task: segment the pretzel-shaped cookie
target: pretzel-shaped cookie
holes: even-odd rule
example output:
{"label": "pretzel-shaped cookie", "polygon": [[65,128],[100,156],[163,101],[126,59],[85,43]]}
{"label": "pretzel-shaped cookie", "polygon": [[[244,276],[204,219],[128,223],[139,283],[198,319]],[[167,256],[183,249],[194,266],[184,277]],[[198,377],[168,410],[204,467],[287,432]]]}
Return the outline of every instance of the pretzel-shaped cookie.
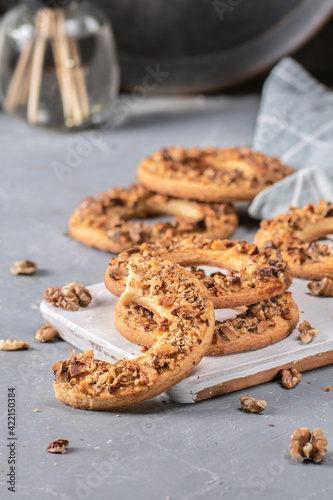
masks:
{"label": "pretzel-shaped cookie", "polygon": [[[251,350],[261,348],[283,339],[291,333],[297,324],[299,317],[298,308],[289,291],[278,296],[249,306],[245,312],[225,321],[216,321],[212,343],[206,354],[226,354]],[[115,308],[114,317],[115,326],[124,337],[131,342],[149,348],[156,340],[157,331],[161,332],[168,328],[168,320],[154,313],[149,309],[133,304],[126,304],[118,303]]]}
{"label": "pretzel-shaped cookie", "polygon": [[194,271],[210,292],[215,308],[226,308],[252,304],[279,294],[288,289],[291,283],[291,275],[286,264],[282,260],[278,251],[270,249],[259,252],[256,246],[245,241],[213,240],[202,240],[192,236],[185,239],[179,237],[163,239],[155,244],[144,244],[121,253],[117,258],[111,258],[110,262],[105,274],[105,284],[108,290],[119,297],[124,290],[127,273],[127,267],[130,257],[135,254],[158,257],[172,261],[185,266],[207,265],[229,270],[228,274],[214,273],[208,277],[201,271]]}
{"label": "pretzel-shaped cookie", "polygon": [[[179,234],[194,234],[202,238],[222,238],[230,236],[236,229],[238,222],[236,211],[230,204],[224,203],[214,204],[180,199],[151,192],[142,186],[133,184],[128,189],[122,188],[115,188],[106,193],[100,194],[98,198],[89,197],[83,200],[69,221],[69,233],[76,239],[86,245],[95,247],[101,250],[117,253],[143,242],[154,242],[166,236],[171,236]],[[141,219],[158,215],[171,215],[176,216],[172,222],[156,223],[151,226],[144,223],[140,220],[135,222],[131,219]]]}
{"label": "pretzel-shaped cookie", "polygon": [[125,407],[151,398],[163,392],[185,378],[200,361],[211,343],[214,330],[214,308],[206,289],[195,276],[177,264],[153,258],[149,259],[135,255],[130,261],[128,268],[129,272],[125,290],[119,302],[124,308],[129,303],[134,303],[143,307],[148,307],[157,314],[168,319],[169,326],[162,332],[156,332],[156,341],[149,351],[137,358],[130,360],[125,359],[112,363],[95,360],[91,350],[77,356],[73,354],[69,360],[57,363],[52,367],[56,378],[54,385],[57,400],[76,408],[101,410]]}
{"label": "pretzel-shaped cookie", "polygon": [[320,280],[325,277],[329,278],[333,278],[333,248],[325,244],[318,244],[314,241],[333,233],[333,204],[322,200],[317,205],[309,204],[302,208],[291,207],[289,212],[278,216],[273,219],[266,219],[261,222],[261,227],[255,237],[255,243],[261,248],[276,248],[280,251],[283,258],[288,264],[292,275],[299,278]]}
{"label": "pretzel-shaped cookie", "polygon": [[151,156],[144,159],[139,166],[137,176],[141,183],[154,191],[184,198],[213,202],[251,201],[259,192],[294,172],[275,158],[271,158],[261,153],[251,151],[249,148],[241,148],[223,149],[219,148],[193,149],[171,147],[156,152]]}

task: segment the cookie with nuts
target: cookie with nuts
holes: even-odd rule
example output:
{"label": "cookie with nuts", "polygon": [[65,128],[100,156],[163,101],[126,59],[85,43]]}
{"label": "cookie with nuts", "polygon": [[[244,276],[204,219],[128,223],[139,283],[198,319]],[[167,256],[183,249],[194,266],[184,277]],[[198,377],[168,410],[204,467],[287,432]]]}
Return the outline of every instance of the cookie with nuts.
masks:
{"label": "cookie with nuts", "polygon": [[133,256],[129,263],[129,272],[125,290],[120,299],[123,305],[134,303],[149,308],[159,315],[167,318],[169,326],[159,337],[155,344],[139,358],[118,360],[114,363],[95,360],[92,350],[76,356],[73,351],[68,361],[60,361],[52,367],[56,379],[54,386],[57,400],[76,408],[103,410],[128,406],[153,397],[173,386],[187,376],[200,361],[211,343],[214,329],[214,310],[212,302],[203,284],[186,269],[172,262],[138,256]]}
{"label": "cookie with nuts", "polygon": [[293,276],[304,279],[317,280],[324,278],[328,278],[333,279],[333,248],[326,244],[320,244],[315,241],[333,233],[333,204],[322,199],[317,205],[309,204],[302,208],[291,207],[288,213],[279,215],[273,219],[268,219],[261,222],[261,227],[257,233],[254,240],[255,244],[260,248],[275,248],[279,250],[283,258],[288,264]]}
{"label": "cookie with nuts", "polygon": [[271,158],[262,153],[252,151],[248,148],[198,148],[188,149],[180,147],[171,147],[157,151],[140,162],[137,174],[138,179],[144,186],[157,192],[182,198],[213,202],[251,201],[259,192],[294,172],[276,158]]}
{"label": "cookie with nuts", "polygon": [[265,250],[260,253],[256,246],[244,240],[233,241],[216,239],[212,240],[189,237],[183,237],[166,238],[154,244],[142,244],[122,253],[111,259],[104,278],[107,289],[119,297],[123,292],[127,275],[127,264],[132,255],[154,256],[172,261],[185,266],[208,265],[218,267],[229,272],[215,272],[208,276],[200,269],[192,268],[192,272],[201,280],[211,295],[215,308],[226,308],[252,304],[262,300],[266,300],[287,290],[291,284],[292,278],[288,267],[283,261],[278,251],[272,250]]}
{"label": "cookie with nuts", "polygon": [[[100,194],[97,198],[89,197],[82,201],[70,220],[69,225],[69,233],[76,239],[82,243],[109,252],[118,253],[144,242],[152,243],[167,236],[193,234],[201,238],[225,238],[230,236],[236,229],[238,222],[237,214],[232,205],[225,203],[206,203],[182,199],[153,192],[138,184],[134,184],[127,188],[113,188],[109,192]],[[158,222],[151,225],[144,223],[142,219],[154,217],[161,215],[169,215],[174,216],[173,222]]]}
{"label": "cookie with nuts", "polygon": [[[248,306],[245,312],[238,315],[234,318],[223,321],[215,321],[214,333],[211,344],[206,354],[214,355],[248,351],[264,347],[287,337],[293,330],[297,323],[299,315],[297,306],[289,291],[280,296]],[[155,343],[159,335],[169,327],[168,319],[158,315],[148,308],[143,307],[134,303],[125,305],[120,302],[116,305],[114,313],[114,322],[117,329],[128,341],[149,348]]]}

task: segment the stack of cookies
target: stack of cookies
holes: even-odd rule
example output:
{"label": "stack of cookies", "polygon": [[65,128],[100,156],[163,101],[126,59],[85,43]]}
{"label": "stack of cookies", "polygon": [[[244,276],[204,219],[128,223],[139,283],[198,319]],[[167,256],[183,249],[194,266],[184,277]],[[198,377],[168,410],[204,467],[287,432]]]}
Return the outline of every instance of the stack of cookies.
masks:
{"label": "stack of cookies", "polygon": [[[231,241],[227,239],[237,227],[237,216],[231,202],[252,200],[257,193],[292,172],[278,161],[246,149],[196,149],[170,148],[156,153],[140,162],[137,179],[142,183],[125,188],[112,189],[96,198],[85,198],[70,220],[70,234],[84,244],[108,251],[122,253],[111,259],[105,274],[105,285],[112,294],[120,297],[114,312],[114,321],[119,332],[127,339],[142,346],[144,354],[132,360],[123,359],[112,363],[95,360],[92,350],[76,356],[73,351],[69,360],[57,363],[52,367],[56,378],[54,386],[57,399],[74,407],[92,409],[112,409],[134,404],[160,394],[187,376],[205,354],[226,354],[264,347],[289,335],[299,321],[298,309],[288,289],[292,280],[290,271],[277,249],[261,249],[245,240]],[[242,308],[239,315],[224,321],[215,321],[214,309],[220,308]],[[154,215],[174,215],[174,222],[149,225],[140,220]],[[207,276],[200,265],[214,266],[219,269]]]}
{"label": "stack of cookies", "polygon": [[[194,235],[202,239],[227,238],[232,235],[238,224],[237,214],[231,202],[250,201],[262,190],[292,173],[292,170],[285,166],[277,159],[243,148],[226,149],[214,148],[198,149],[168,148],[156,152],[141,162],[138,169],[137,176],[141,184],[132,185],[128,188],[113,188],[107,193],[100,194],[97,198],[89,197],[82,201],[70,221],[69,229],[72,236],[82,243],[106,251],[117,253],[144,242],[153,243],[163,238],[187,235]],[[150,224],[144,223],[141,219],[161,215],[175,216],[172,222]]]}
{"label": "stack of cookies", "polygon": [[[70,221],[70,232],[74,238],[90,246],[113,252],[123,252],[116,258],[112,258],[105,275],[106,288],[119,297],[124,292],[130,257],[138,254],[148,259],[156,257],[185,266],[192,266],[191,271],[205,286],[212,299],[215,308],[228,308],[243,307],[240,315],[223,322],[216,321],[213,342],[207,354],[222,354],[260,348],[288,336],[298,322],[298,309],[287,289],[291,283],[291,275],[277,250],[265,250],[259,251],[257,247],[244,241],[223,240],[232,234],[237,226],[237,215],[231,202],[251,201],[259,192],[293,172],[278,160],[252,151],[247,148],[223,149],[197,149],[169,148],[157,152],[140,163],[137,174],[140,183],[126,188],[114,188],[96,198],[89,197],[82,202]],[[156,341],[156,334],[169,328],[169,322],[152,311],[134,302],[125,308],[117,307],[115,313],[115,323],[122,336],[149,349]],[[142,222],[143,218],[162,214],[175,216],[173,222],[149,225]],[[221,269],[208,276],[197,265],[215,266]]]}
{"label": "stack of cookies", "polygon": [[[291,273],[287,265],[282,259],[278,251],[270,249],[259,251],[256,246],[245,241],[215,240],[202,240],[193,236],[185,238],[179,237],[163,239],[155,244],[145,243],[119,254],[118,258],[112,257],[105,274],[105,284],[107,289],[116,296],[122,296],[129,278],[128,268],[133,257],[139,255],[147,260],[156,258],[186,266],[191,266],[191,271],[204,285],[215,309],[232,308],[241,308],[242,313],[235,317],[221,322],[216,320],[212,343],[206,354],[226,354],[262,348],[286,337],[294,330],[299,318],[298,309],[288,289],[292,281]],[[149,349],[154,345],[160,335],[170,327],[169,321],[152,310],[133,301],[124,308],[120,303],[116,306],[114,318],[116,329],[128,340]],[[217,267],[224,271],[214,272],[208,277],[202,269],[198,269],[196,265],[207,265]],[[156,290],[167,289],[170,284],[160,281],[153,284]],[[177,304],[177,297],[171,297],[169,305],[173,303]]]}

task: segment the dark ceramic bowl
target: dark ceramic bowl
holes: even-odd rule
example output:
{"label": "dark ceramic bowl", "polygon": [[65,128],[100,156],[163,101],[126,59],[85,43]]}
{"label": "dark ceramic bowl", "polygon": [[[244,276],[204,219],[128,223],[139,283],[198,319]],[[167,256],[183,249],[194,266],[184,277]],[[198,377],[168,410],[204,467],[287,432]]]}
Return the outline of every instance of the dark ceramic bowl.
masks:
{"label": "dark ceramic bowl", "polygon": [[[117,43],[122,73],[122,87],[129,90],[137,86],[143,87],[148,80],[147,75],[154,71],[156,85],[149,79],[151,91],[158,93],[198,92],[219,90],[246,80],[268,69],[281,57],[294,51],[312,37],[330,17],[333,11],[333,4],[331,0],[250,0],[92,0],[103,7],[111,20]],[[14,0],[0,0],[0,6],[7,8],[15,4]]]}

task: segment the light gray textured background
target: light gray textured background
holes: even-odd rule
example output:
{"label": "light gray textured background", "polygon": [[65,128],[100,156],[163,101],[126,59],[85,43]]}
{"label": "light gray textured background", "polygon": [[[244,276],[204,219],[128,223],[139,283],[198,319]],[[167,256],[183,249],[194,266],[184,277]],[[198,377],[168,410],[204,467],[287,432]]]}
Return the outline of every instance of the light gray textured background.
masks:
{"label": "light gray textured background", "polygon": [[[333,463],[333,391],[323,392],[325,386],[333,386],[332,366],[305,373],[295,389],[287,390],[274,382],[192,405],[169,403],[161,397],[122,411],[103,413],[75,410],[60,403],[54,397],[51,367],[54,362],[67,358],[69,345],[61,341],[42,345],[33,340],[35,332],[42,323],[38,308],[41,296],[47,286],[62,285],[74,280],[88,285],[102,280],[110,255],[83,246],[69,238],[66,232],[68,219],[78,202],[86,196],[134,181],[137,162],[155,149],[172,144],[190,146],[248,144],[251,140],[258,104],[257,96],[144,101],[129,108],[126,102],[121,114],[128,116],[119,128],[94,135],[71,134],[31,128],[14,118],[0,114],[1,181],[0,186],[1,290],[1,338],[17,338],[31,342],[31,350],[23,352],[0,352],[1,451],[0,460],[0,499],[15,498],[5,485],[8,470],[6,444],[6,396],[8,386],[15,386],[17,394],[17,478],[16,497],[43,499],[168,500],[213,499],[325,499],[333,497],[332,467]],[[291,433],[300,426],[321,427],[328,438],[329,450],[322,464],[299,464],[290,460],[288,446]],[[15,277],[8,273],[13,261],[27,258],[36,260],[41,270],[33,277]],[[268,408],[263,414],[246,414],[240,411],[239,396],[250,395],[268,400]],[[69,438],[70,447],[66,455],[46,454],[46,446],[56,438]],[[257,224],[243,217],[235,237],[252,237]],[[60,183],[59,164],[65,165],[68,151],[82,153],[69,161],[76,161],[76,168],[67,164]]]}

